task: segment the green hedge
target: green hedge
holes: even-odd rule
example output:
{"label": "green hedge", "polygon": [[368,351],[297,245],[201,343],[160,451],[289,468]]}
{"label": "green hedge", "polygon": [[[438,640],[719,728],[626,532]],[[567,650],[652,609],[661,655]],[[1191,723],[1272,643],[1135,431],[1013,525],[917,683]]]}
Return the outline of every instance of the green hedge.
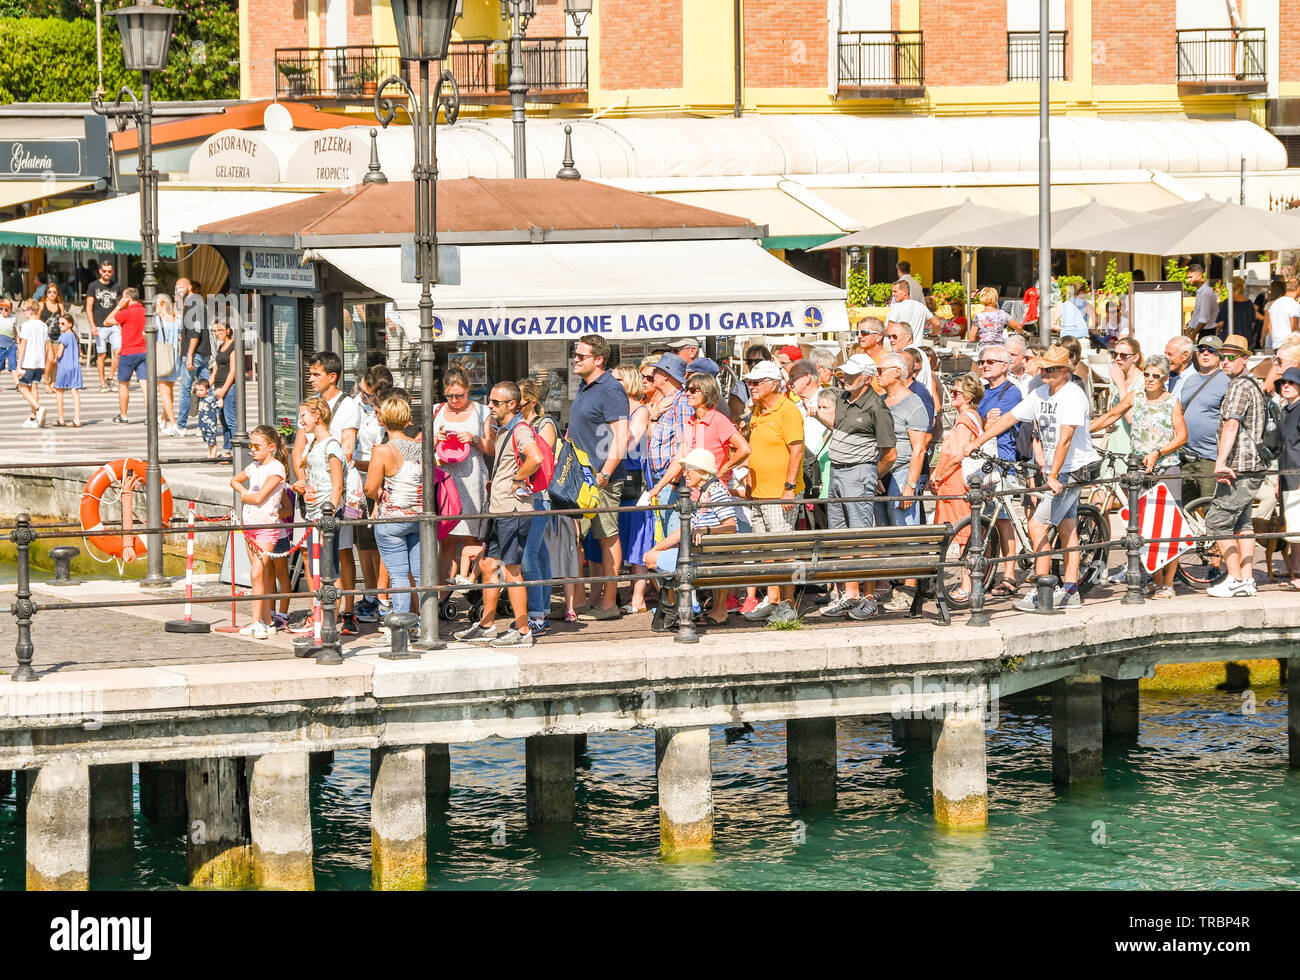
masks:
{"label": "green hedge", "polygon": [[[37,17],[0,17],[0,102],[88,102],[96,86],[96,35],[93,15],[88,19],[67,20]],[[239,90],[238,13],[224,3],[190,4],[177,23],[166,70],[154,77],[153,97],[158,100],[237,99]],[[122,85],[130,85],[139,96],[139,75],[124,71],[120,41],[113,18],[104,16],[104,84],[110,103]],[[3,5],[11,9],[16,6],[11,2]]]}

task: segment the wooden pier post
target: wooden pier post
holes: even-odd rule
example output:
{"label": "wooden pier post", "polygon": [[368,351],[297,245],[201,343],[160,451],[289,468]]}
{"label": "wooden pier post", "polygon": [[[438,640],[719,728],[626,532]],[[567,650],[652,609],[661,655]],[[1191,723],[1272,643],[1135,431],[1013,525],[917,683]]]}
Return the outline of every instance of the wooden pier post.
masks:
{"label": "wooden pier post", "polygon": [[1101,677],[1091,674],[1080,674],[1054,682],[1052,686],[1052,760],[1053,782],[1064,785],[1080,781],[1100,779],[1102,775],[1102,748],[1103,738]]}
{"label": "wooden pier post", "polygon": [[86,891],[89,887],[90,845],[90,771],[87,765],[68,760],[56,760],[35,771],[27,786],[29,790],[26,809],[26,888],[30,891]]}
{"label": "wooden pier post", "polygon": [[134,812],[132,764],[92,766],[90,770],[90,806],[91,848],[96,851],[127,850],[133,848]]}
{"label": "wooden pier post", "polygon": [[711,788],[710,731],[707,726],[685,728],[656,728],[656,757],[662,857],[669,857],[692,852],[710,852],[713,845],[713,812]]}
{"label": "wooden pier post", "polygon": [[940,826],[952,829],[980,829],[987,825],[988,808],[985,729],[982,711],[951,711],[944,716],[933,751],[932,768],[933,800],[935,820]]}
{"label": "wooden pier post", "polygon": [[267,754],[251,760],[249,779],[249,805],[252,879],[254,887],[275,889],[305,891],[314,890],[313,853],[309,789],[309,762],[307,752]]}
{"label": "wooden pier post", "polygon": [[530,824],[553,823],[570,823],[574,820],[575,800],[575,784],[574,735],[538,735],[525,738],[526,767],[526,798],[527,820]]}
{"label": "wooden pier post", "polygon": [[186,785],[188,816],[188,871],[191,885],[195,887],[243,888],[252,885],[248,787],[244,758],[218,758],[186,761]]}
{"label": "wooden pier post", "polygon": [[789,806],[793,811],[810,806],[835,803],[837,796],[837,767],[836,718],[789,719],[786,724],[787,744],[787,789]]}
{"label": "wooden pier post", "polygon": [[1137,679],[1121,680],[1102,678],[1101,683],[1103,723],[1103,735],[1128,740],[1137,738],[1139,728],[1139,683]]}
{"label": "wooden pier post", "polygon": [[423,890],[427,885],[427,858],[426,757],[425,746],[384,746],[371,752],[372,887],[376,890]]}
{"label": "wooden pier post", "polygon": [[158,762],[140,762],[139,767],[140,797],[140,816],[153,820],[184,820],[187,812],[186,765],[183,760]]}

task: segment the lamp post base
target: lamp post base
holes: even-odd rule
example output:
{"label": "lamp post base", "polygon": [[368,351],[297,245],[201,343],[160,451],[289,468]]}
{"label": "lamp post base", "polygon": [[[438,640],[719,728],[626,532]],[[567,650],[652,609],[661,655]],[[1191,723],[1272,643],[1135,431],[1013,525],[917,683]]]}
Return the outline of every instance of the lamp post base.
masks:
{"label": "lamp post base", "polygon": [[154,576],[148,575],[140,581],[140,587],[156,589],[165,588],[169,588],[177,582],[176,578],[163,575]]}
{"label": "lamp post base", "polygon": [[448,644],[444,640],[440,639],[423,639],[414,641],[410,645],[410,649],[424,652],[445,650]]}

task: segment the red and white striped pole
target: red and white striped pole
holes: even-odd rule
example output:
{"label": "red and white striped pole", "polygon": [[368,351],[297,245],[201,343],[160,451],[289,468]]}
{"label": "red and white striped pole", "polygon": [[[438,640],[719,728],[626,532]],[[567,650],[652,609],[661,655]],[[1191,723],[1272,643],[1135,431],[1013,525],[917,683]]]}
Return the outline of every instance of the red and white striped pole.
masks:
{"label": "red and white striped pole", "polygon": [[195,524],[195,502],[191,500],[188,506],[185,585],[186,593],[186,600],[184,608],[184,620],[168,621],[165,625],[165,631],[184,633],[210,633],[210,625],[206,622],[196,622],[192,620],[193,579]]}
{"label": "red and white striped pole", "polygon": [[319,646],[322,639],[323,611],[319,601],[318,591],[320,586],[320,542],[313,529],[311,536],[312,574],[314,637],[315,643]]}

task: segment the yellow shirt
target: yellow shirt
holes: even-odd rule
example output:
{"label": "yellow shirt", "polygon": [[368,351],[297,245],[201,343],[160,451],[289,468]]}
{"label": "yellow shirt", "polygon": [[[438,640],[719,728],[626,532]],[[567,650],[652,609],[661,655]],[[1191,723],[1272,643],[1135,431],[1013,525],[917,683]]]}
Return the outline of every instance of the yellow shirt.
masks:
{"label": "yellow shirt", "polygon": [[[764,411],[755,405],[752,416],[749,441],[751,446],[751,454],[748,463],[751,473],[751,494],[754,499],[778,499],[783,493],[789,467],[789,444],[796,442],[802,443],[804,438],[804,419],[799,409],[788,398],[778,397],[771,409]],[[802,492],[804,484],[801,465],[795,472],[796,494]]]}

